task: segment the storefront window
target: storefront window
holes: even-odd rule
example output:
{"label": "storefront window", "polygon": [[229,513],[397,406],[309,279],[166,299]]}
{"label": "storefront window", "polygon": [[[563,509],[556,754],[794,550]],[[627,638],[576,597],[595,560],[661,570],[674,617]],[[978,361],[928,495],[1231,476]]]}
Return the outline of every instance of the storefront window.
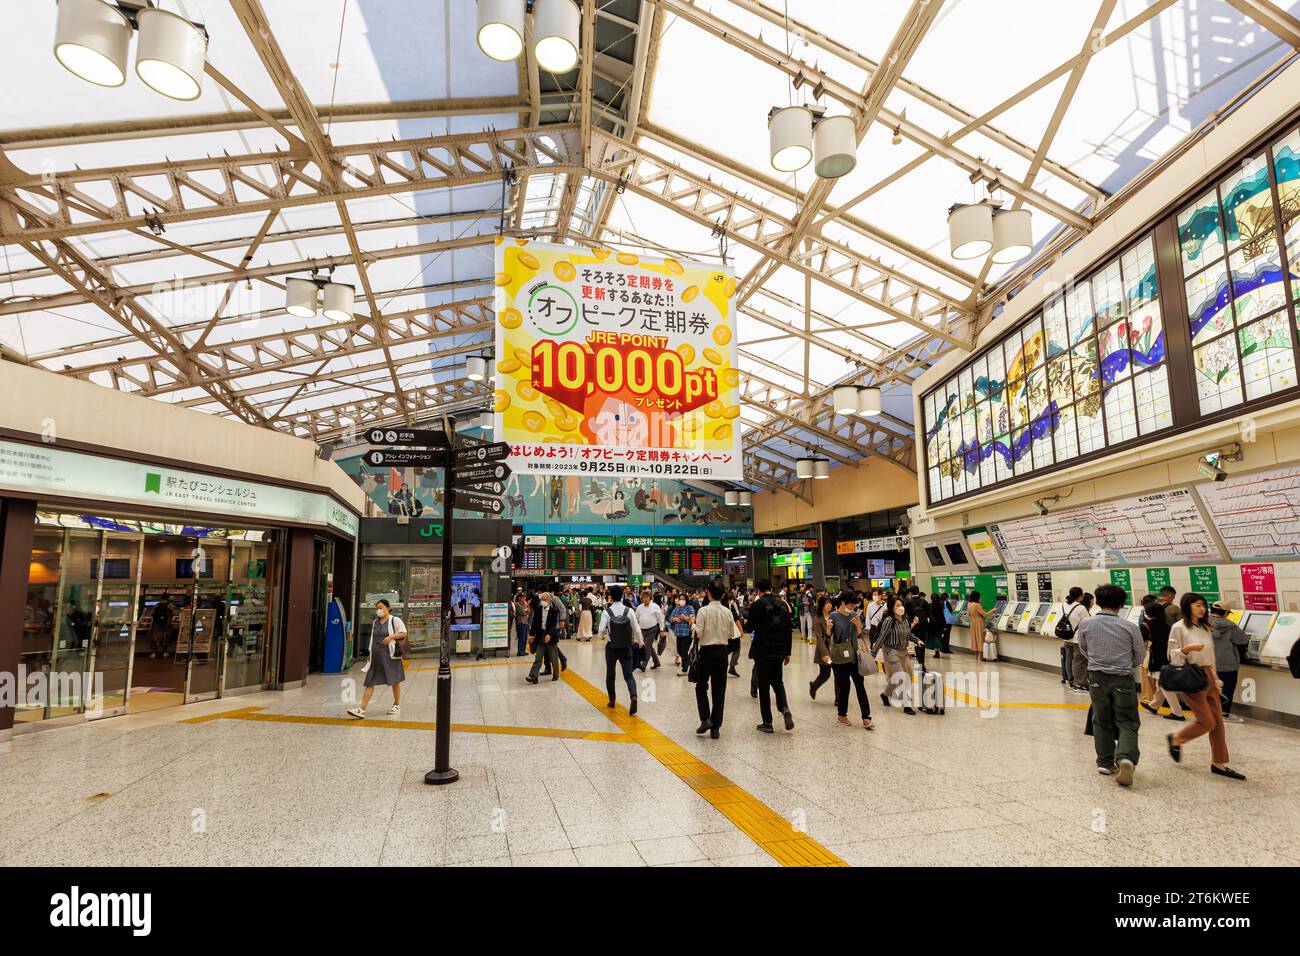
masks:
{"label": "storefront window", "polygon": [[[58,622],[57,615],[59,586],[64,532],[38,530],[34,537],[30,563],[22,642],[19,663],[24,675],[42,672],[48,676]],[[47,701],[19,700],[14,719],[18,722],[38,721],[46,717]]]}

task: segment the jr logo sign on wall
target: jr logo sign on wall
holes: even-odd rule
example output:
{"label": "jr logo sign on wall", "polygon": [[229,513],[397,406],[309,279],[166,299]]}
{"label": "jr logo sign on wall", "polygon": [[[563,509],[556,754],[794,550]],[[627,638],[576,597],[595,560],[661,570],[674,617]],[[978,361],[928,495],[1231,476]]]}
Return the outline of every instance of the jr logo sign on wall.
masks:
{"label": "jr logo sign on wall", "polygon": [[726,266],[498,237],[496,248],[495,437],[511,445],[510,466],[518,473],[739,479],[742,475],[739,380],[733,300],[736,284],[733,270]]}

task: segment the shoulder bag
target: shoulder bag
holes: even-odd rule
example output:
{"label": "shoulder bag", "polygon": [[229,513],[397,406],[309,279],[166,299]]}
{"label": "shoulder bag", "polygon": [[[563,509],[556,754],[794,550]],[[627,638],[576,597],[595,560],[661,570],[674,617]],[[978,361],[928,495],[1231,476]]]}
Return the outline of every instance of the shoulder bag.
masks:
{"label": "shoulder bag", "polygon": [[1175,665],[1171,663],[1163,666],[1160,673],[1160,685],[1162,689],[1185,693],[1198,693],[1205,690],[1208,684],[1207,679],[1201,667],[1193,664]]}

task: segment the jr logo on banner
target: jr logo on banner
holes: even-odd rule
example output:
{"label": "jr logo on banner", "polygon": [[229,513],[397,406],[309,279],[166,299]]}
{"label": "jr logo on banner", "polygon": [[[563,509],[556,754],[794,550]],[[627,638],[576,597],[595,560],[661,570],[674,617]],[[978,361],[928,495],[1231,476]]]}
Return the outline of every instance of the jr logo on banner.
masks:
{"label": "jr logo on banner", "polygon": [[498,238],[496,248],[495,436],[511,445],[510,466],[519,473],[611,475],[739,479],[742,475],[735,317],[731,306],[737,282],[730,267],[592,249]]}

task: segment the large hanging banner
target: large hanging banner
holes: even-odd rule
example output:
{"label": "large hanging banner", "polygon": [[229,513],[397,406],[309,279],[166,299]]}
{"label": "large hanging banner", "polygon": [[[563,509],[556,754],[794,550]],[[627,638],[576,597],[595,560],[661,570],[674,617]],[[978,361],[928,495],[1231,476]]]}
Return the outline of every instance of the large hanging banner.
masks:
{"label": "large hanging banner", "polygon": [[495,437],[511,445],[509,464],[516,473],[741,479],[739,372],[736,365],[736,331],[732,302],[737,282],[731,267],[498,237],[496,245]]}

